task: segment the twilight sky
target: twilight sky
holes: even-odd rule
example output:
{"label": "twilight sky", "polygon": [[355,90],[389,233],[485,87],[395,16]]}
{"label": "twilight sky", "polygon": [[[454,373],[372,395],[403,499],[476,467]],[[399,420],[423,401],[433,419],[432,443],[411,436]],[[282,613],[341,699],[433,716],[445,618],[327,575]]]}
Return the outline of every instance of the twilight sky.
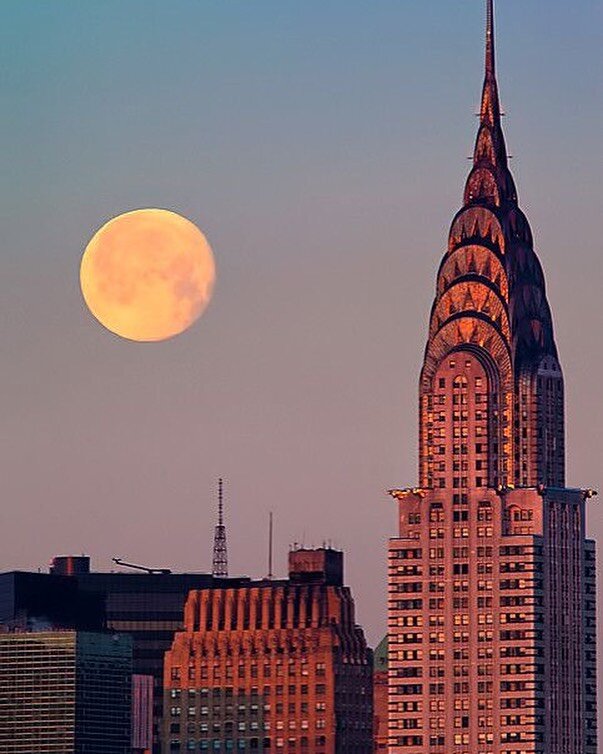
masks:
{"label": "twilight sky", "polygon": [[[385,629],[385,552],[387,536],[395,533],[395,507],[383,490],[416,482],[417,382],[438,265],[469,167],[482,79],[484,9],[481,0],[345,0],[97,0],[4,0],[0,28],[0,137],[0,353],[2,505],[0,509],[0,570],[42,567],[56,554],[89,552],[97,569],[109,569],[112,555],[175,569],[209,570],[218,475],[226,477],[231,572],[265,576],[267,517],[275,511],[277,572],[284,574],[288,544],[333,542],[347,553],[347,578],[357,598],[359,620],[375,643]],[[507,139],[522,206],[530,219],[545,270],[567,388],[569,484],[603,485],[602,268],[603,0],[505,0],[498,3],[498,61]],[[215,250],[218,276],[214,299],[201,321],[182,337],[161,344],[134,344],[110,335],[87,313],[79,292],[78,269],[83,248],[98,226],[119,212],[146,206],[171,208],[199,224]],[[590,530],[603,541],[603,510],[593,502]]]}

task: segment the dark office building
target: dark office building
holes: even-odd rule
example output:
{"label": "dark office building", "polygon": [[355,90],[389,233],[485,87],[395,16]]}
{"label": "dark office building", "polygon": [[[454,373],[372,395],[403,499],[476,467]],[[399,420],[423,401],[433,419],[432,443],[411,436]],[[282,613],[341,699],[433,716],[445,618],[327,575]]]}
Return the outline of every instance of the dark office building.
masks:
{"label": "dark office building", "polygon": [[132,642],[129,636],[67,631],[0,633],[0,754],[131,754],[131,714]]}
{"label": "dark office building", "polygon": [[25,628],[44,627],[107,630],[130,634],[133,641],[133,673],[154,676],[154,723],[155,745],[153,751],[158,752],[158,733],[161,721],[163,690],[163,654],[170,648],[175,631],[182,630],[184,605],[190,590],[223,587],[236,587],[250,582],[248,578],[216,578],[208,574],[179,574],[166,572],[138,573],[119,572],[111,573],[90,573],[88,558],[61,557],[54,560],[49,574],[14,572],[0,574],[0,624]]}
{"label": "dark office building", "polygon": [[10,629],[29,630],[38,630],[44,628],[67,629],[76,629],[86,631],[101,631],[106,624],[104,595],[80,590],[77,580],[67,576],[21,572],[0,573],[0,625]]}

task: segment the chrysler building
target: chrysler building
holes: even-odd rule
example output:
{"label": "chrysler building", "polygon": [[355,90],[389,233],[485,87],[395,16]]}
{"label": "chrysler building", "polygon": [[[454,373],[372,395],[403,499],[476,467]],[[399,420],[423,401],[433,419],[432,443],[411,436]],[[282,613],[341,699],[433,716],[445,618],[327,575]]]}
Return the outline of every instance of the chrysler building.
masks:
{"label": "chrysler building", "polygon": [[485,75],[474,154],[461,208],[452,221],[447,247],[439,267],[419,388],[419,479],[417,487],[390,491],[399,504],[399,536],[389,542],[389,752],[396,754],[596,754],[595,546],[585,535],[585,505],[593,491],[565,488],[564,382],[542,270],[528,220],[520,208],[503,135],[496,71],[493,0],[487,0]]}

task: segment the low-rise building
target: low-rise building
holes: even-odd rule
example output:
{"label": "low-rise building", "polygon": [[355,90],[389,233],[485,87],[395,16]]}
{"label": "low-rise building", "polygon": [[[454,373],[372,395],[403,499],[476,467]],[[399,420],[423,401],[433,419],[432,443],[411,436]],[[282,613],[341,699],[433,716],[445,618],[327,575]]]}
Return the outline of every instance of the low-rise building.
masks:
{"label": "low-rise building", "polygon": [[372,652],[367,647],[362,629],[355,622],[353,597],[343,582],[343,554],[325,548],[316,550],[297,549],[289,554],[289,580],[267,580],[222,589],[210,588],[191,591],[185,607],[185,630],[177,633],[171,649],[166,653],[164,667],[164,716],[162,746],[164,754],[191,751],[294,751],[309,754],[373,754]]}

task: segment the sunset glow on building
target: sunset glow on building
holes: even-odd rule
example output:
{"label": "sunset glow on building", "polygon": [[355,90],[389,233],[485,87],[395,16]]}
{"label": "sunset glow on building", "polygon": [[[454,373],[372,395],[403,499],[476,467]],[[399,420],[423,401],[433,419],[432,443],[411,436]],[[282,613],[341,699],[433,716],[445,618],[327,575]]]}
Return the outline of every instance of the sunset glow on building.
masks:
{"label": "sunset glow on building", "polygon": [[164,709],[163,752],[207,751],[297,751],[309,754],[373,754],[372,654],[366,645],[362,629],[355,624],[353,599],[349,589],[343,585],[343,554],[330,549],[298,549],[289,553],[289,580],[262,581],[231,589],[204,589],[191,592],[185,608],[185,630],[177,633],[164,663]]}
{"label": "sunset glow on building", "polygon": [[419,488],[390,491],[399,504],[399,536],[389,542],[389,743],[391,754],[592,754],[596,753],[595,544],[585,538],[585,503],[593,491],[565,488],[564,387],[541,265],[534,251],[531,228],[519,207],[503,135],[495,65],[493,2],[488,0],[486,71],[473,164],[465,189],[463,207],[453,220],[446,252],[439,269],[420,384]]}

